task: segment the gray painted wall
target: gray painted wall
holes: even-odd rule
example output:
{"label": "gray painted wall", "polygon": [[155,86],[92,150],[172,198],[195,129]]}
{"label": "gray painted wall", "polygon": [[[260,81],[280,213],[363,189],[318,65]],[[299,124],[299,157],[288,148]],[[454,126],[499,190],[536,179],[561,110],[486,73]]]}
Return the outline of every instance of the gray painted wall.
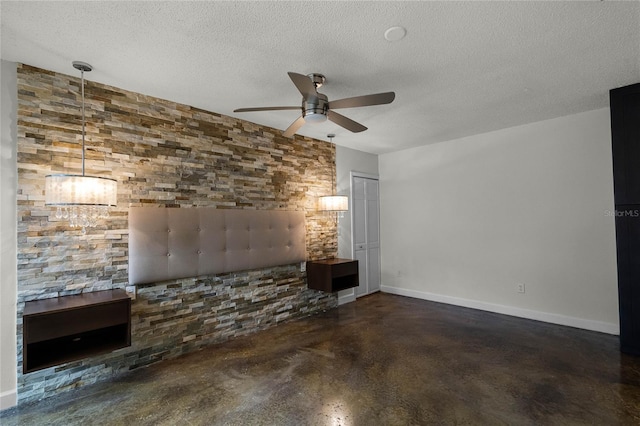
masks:
{"label": "gray painted wall", "polygon": [[[607,108],[515,127],[380,156],[381,195],[382,281],[384,291],[615,334],[619,332],[618,315],[613,191],[610,119]],[[525,293],[517,293],[517,283],[525,283]]]}
{"label": "gray painted wall", "polygon": [[17,240],[16,192],[17,184],[16,148],[17,134],[17,88],[16,63],[0,60],[0,95],[1,99],[0,114],[0,410],[16,405],[16,322],[17,258],[16,254]]}

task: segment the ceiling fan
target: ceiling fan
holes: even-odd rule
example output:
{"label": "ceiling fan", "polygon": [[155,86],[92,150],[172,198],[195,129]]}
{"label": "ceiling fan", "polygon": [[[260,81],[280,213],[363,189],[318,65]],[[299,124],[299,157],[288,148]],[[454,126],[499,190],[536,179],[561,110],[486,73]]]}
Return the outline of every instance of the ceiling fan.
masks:
{"label": "ceiling fan", "polygon": [[388,92],[341,99],[330,102],[326,96],[316,90],[325,83],[325,75],[313,73],[306,76],[298,73],[288,72],[289,77],[302,95],[302,106],[256,107],[235,109],[234,112],[268,111],[277,110],[301,110],[302,115],[289,126],[282,134],[287,137],[291,137],[306,123],[320,123],[329,120],[352,132],[362,132],[368,128],[332,110],[338,109],[378,105],[391,103],[395,97],[395,92]]}

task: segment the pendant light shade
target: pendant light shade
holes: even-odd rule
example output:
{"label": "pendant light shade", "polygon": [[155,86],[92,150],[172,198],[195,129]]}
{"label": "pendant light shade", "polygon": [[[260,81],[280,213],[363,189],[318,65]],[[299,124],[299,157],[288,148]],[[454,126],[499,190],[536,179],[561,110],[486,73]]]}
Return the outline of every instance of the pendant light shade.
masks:
{"label": "pendant light shade", "polygon": [[319,197],[318,204],[318,209],[322,211],[335,211],[339,212],[348,210],[348,196],[343,196],[333,195],[331,196],[325,196]]}
{"label": "pendant light shade", "polygon": [[57,174],[46,176],[45,191],[45,204],[55,206],[98,206],[103,207],[116,206],[117,202],[117,181],[113,179],[108,178],[79,175]]}
{"label": "pendant light shade", "polygon": [[68,219],[72,227],[81,227],[84,233],[87,227],[96,227],[98,219],[108,217],[108,207],[117,205],[117,181],[112,178],[85,176],[85,120],[84,97],[84,72],[93,70],[91,66],[83,62],[75,61],[72,66],[81,71],[82,77],[81,87],[82,91],[82,175],[66,174],[54,174],[45,176],[45,205],[57,207],[56,218],[61,219]]}

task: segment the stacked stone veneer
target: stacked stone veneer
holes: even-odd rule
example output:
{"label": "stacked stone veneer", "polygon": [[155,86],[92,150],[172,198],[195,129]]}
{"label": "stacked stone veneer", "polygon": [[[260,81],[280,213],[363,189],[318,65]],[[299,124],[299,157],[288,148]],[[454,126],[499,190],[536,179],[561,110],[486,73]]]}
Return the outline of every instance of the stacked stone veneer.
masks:
{"label": "stacked stone veneer", "polygon": [[336,255],[336,227],[332,219],[315,211],[317,196],[330,193],[335,150],[330,143],[303,137],[283,138],[279,130],[85,80],[86,120],[86,174],[118,179],[118,204],[97,228],[90,228],[86,234],[55,217],[55,209],[44,206],[44,177],[51,173],[81,173],[81,114],[80,79],[24,65],[18,65],[18,340],[18,396],[20,404],[106,378],[115,374],[192,351],[210,344],[263,329],[289,319],[304,316],[336,306],[337,296],[309,290],[299,264],[141,285],[132,306],[132,344],[130,348],[22,375],[22,314],[25,301],[128,286],[128,206],[149,205],[176,208],[203,206],[231,209],[266,209],[306,211],[307,259],[331,257]]}

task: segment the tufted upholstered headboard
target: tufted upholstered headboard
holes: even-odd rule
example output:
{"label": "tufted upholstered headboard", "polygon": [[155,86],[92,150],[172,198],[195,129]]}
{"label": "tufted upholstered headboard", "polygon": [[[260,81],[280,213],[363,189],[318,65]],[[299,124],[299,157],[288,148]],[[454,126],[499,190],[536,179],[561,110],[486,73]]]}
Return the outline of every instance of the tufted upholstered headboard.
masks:
{"label": "tufted upholstered headboard", "polygon": [[291,211],[231,210],[199,207],[187,208],[129,207],[129,285],[192,277],[288,264],[305,261],[306,253],[304,212]]}

